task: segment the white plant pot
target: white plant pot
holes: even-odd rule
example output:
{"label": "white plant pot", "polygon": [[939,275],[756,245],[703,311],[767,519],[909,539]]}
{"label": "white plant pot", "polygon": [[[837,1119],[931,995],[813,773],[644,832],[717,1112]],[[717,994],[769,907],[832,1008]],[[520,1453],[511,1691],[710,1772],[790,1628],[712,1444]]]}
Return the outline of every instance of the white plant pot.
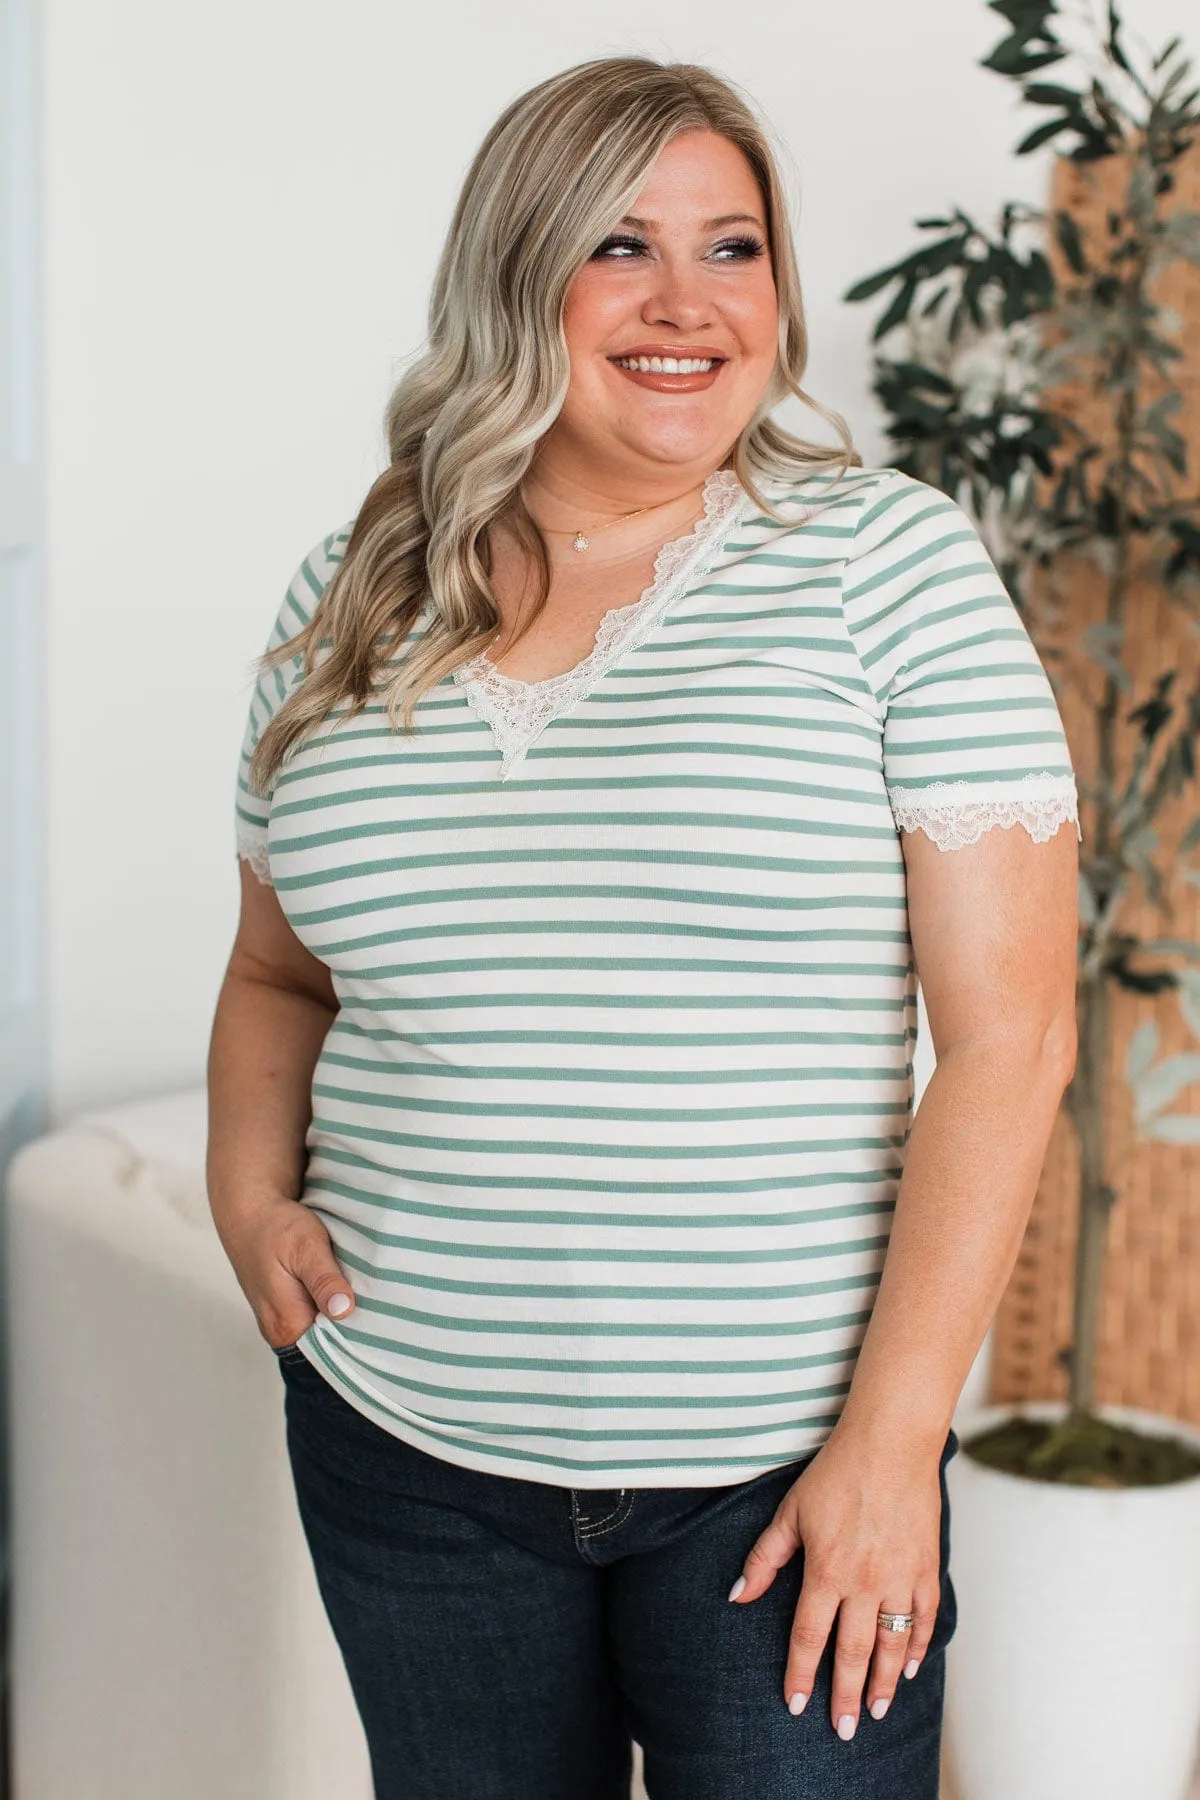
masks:
{"label": "white plant pot", "polygon": [[[950,1571],[959,1607],[957,1629],[947,1649],[945,1755],[956,1800],[1185,1800],[1196,1758],[1200,1719],[1200,1476],[1165,1486],[1110,1490],[1041,1482],[986,1468],[961,1449],[946,1468],[951,1534]],[[1035,1419],[1062,1418],[1062,1402],[976,1408],[954,1424],[961,1441],[1015,1413]],[[1099,1416],[1200,1447],[1200,1430],[1140,1409],[1100,1406]]]}

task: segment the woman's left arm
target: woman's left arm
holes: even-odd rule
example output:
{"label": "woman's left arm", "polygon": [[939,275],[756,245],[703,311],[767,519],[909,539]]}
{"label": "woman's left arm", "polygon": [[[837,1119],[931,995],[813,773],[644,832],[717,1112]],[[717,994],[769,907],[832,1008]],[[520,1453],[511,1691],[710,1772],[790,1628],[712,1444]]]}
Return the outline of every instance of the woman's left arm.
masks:
{"label": "woman's left arm", "polygon": [[[940,1459],[957,1399],[1015,1264],[1058,1108],[1074,1067],[1078,851],[1075,824],[1067,823],[1039,844],[1022,825],[988,829],[973,845],[942,851],[920,831],[904,833],[910,932],[937,1061],[914,1117],[879,1289],[840,1419],[746,1557],[740,1604],[757,1599],[800,1546],[804,1546],[804,1574],[785,1674],[785,1700],[812,1693],[816,1667],[838,1616],[831,1720],[846,1739],[856,1728],[870,1663],[869,1711],[881,1718],[902,1670],[913,1675],[930,1639],[939,1603]],[[916,1614],[911,1634],[883,1632],[876,1623],[880,1608]]]}

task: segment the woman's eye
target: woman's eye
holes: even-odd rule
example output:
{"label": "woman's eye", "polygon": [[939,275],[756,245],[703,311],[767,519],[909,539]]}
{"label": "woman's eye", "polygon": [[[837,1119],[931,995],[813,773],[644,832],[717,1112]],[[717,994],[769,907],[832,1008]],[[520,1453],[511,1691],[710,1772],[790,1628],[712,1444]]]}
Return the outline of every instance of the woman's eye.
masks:
{"label": "woman's eye", "polygon": [[718,251],[731,250],[735,252],[734,260],[748,260],[763,255],[766,247],[758,238],[745,235],[725,241],[714,247],[714,254]]}
{"label": "woman's eye", "polygon": [[593,255],[598,258],[614,248],[624,250],[641,251],[646,248],[644,241],[634,237],[614,235],[606,239],[598,246]]}
{"label": "woman's eye", "polygon": [[[722,261],[751,260],[765,254],[765,245],[759,238],[747,234],[722,241],[713,247],[711,255]],[[644,240],[633,236],[614,234],[605,239],[593,253],[593,259],[623,260],[645,253],[648,247]]]}

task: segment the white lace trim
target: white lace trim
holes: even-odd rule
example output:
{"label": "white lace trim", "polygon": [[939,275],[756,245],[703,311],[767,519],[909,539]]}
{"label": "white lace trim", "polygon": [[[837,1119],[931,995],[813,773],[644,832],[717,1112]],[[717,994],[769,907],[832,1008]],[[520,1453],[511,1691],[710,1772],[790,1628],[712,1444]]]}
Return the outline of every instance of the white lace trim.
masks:
{"label": "white lace trim", "polygon": [[238,817],[237,824],[237,848],[239,857],[249,863],[261,883],[273,886],[269,864],[266,825],[256,826]]}
{"label": "white lace trim", "polygon": [[1076,822],[1077,837],[1082,838],[1074,777],[1041,772],[1012,783],[997,782],[994,794],[981,793],[979,784],[964,782],[936,782],[917,790],[888,789],[890,804],[898,827],[911,831],[921,829],[943,851],[955,849],[974,843],[987,829],[1022,824],[1036,843],[1049,840],[1067,819]]}
{"label": "white lace trim", "polygon": [[707,477],[703,492],[703,514],[689,532],[662,545],[655,560],[650,583],[636,601],[604,612],[599,622],[591,651],[571,669],[539,681],[525,682],[501,672],[483,651],[452,672],[471,709],[487,722],[502,758],[500,780],[507,779],[522,766],[527,752],[545,727],[580,701],[617,659],[640,637],[645,636],[687,583],[701,576],[718,556],[727,528],[731,528],[748,496],[732,470],[718,469]]}

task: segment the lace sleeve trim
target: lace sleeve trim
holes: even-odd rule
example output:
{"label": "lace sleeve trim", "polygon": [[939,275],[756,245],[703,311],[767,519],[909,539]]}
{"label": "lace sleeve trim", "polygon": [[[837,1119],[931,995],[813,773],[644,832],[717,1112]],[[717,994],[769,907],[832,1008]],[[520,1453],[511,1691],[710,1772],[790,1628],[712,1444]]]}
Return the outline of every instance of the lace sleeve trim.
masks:
{"label": "lace sleeve trim", "polygon": [[253,825],[240,818],[237,821],[237,848],[239,857],[248,862],[261,883],[272,886],[267,843],[267,827],[263,825]]}
{"label": "lace sleeve trim", "polygon": [[888,789],[892,811],[898,827],[909,831],[922,830],[943,852],[973,844],[988,829],[1022,824],[1036,843],[1049,840],[1067,820],[1075,821],[1077,838],[1082,839],[1074,777],[1043,772],[1014,783],[995,783],[995,793],[981,792],[979,785],[966,782],[936,782],[915,790]]}

